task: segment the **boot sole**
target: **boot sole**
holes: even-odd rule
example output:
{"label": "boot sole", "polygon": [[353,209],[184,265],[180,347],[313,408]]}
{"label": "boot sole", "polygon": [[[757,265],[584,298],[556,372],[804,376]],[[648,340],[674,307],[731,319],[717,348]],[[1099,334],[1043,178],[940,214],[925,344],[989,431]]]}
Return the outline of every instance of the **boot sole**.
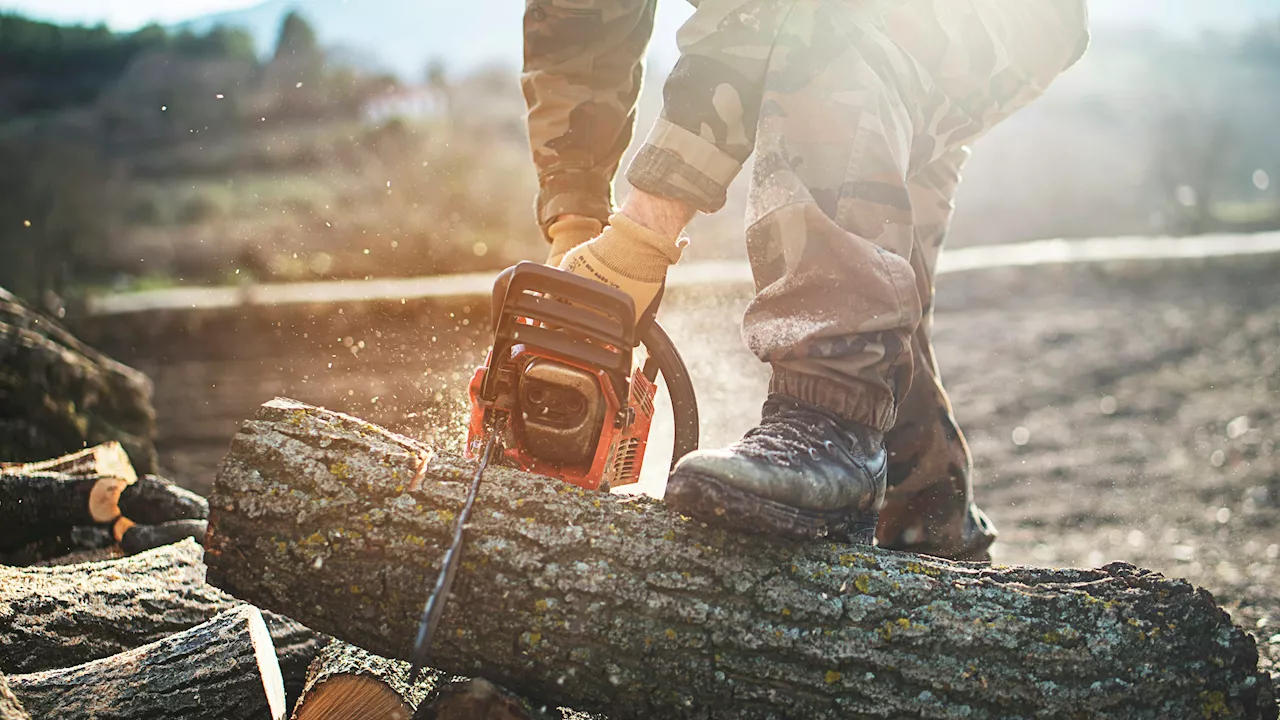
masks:
{"label": "boot sole", "polygon": [[711,525],[742,532],[774,535],[805,540],[827,538],[841,542],[870,545],[874,543],[878,512],[864,513],[856,508],[826,511],[797,508],[764,498],[731,486],[712,476],[686,472],[669,477],[664,500],[666,504],[681,513]]}

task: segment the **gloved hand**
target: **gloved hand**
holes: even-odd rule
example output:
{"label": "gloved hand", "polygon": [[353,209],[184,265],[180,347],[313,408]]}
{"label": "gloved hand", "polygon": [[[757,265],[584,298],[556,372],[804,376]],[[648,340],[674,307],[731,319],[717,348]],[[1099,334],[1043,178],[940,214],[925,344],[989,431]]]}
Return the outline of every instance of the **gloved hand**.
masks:
{"label": "gloved hand", "polygon": [[603,229],[601,222],[595,218],[578,215],[562,215],[548,227],[547,234],[551,241],[550,251],[546,264],[553,267],[559,267],[562,260],[568,251],[593,239],[599,235]]}
{"label": "gloved hand", "polygon": [[638,320],[652,304],[663,286],[668,268],[680,259],[684,246],[616,212],[609,219],[609,225],[600,236],[568,251],[559,265],[560,269],[592,279],[621,290],[633,299]]}

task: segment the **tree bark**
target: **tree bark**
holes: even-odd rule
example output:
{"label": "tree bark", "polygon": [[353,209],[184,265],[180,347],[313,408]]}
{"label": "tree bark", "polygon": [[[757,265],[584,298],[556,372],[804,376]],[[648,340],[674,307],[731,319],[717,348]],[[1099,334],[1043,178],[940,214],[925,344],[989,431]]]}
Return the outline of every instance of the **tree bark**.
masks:
{"label": "tree bark", "polygon": [[[0,568],[0,673],[29,673],[76,665],[137,648],[193,627],[244,603],[206,584],[202,550],[192,539],[130,557],[85,565],[38,568]],[[329,639],[286,617],[267,612],[263,615],[272,637],[284,681],[294,698],[301,690],[309,663]]]}
{"label": "tree bark", "polygon": [[8,686],[7,679],[3,674],[0,674],[0,720],[30,720],[30,717],[12,692]]}
{"label": "tree bark", "polygon": [[[1121,563],[1094,570],[987,567],[823,542],[804,544],[712,530],[649,500],[587,493],[566,484],[501,468],[490,468],[480,494],[460,572],[430,656],[433,665],[453,673],[484,676],[522,695],[618,718],[936,717],[1153,718],[1198,716],[1211,711],[1243,718],[1276,717],[1271,678],[1258,670],[1254,639],[1235,626],[1205,590]],[[380,654],[408,658],[427,586],[432,582],[474,469],[401,436],[341,414],[277,398],[238,432],[215,480],[206,555],[210,581],[236,595]]]}
{"label": "tree bark", "polygon": [[28,712],[38,717],[93,720],[196,719],[215,717],[230,720],[286,717],[285,694],[270,637],[259,610],[247,605],[223,612],[210,621],[151,644],[74,667],[10,677],[11,688]]}
{"label": "tree bark", "polygon": [[0,393],[6,402],[0,404],[0,460],[13,461],[39,460],[116,439],[126,449],[135,469],[144,474],[157,472],[157,461],[154,447],[155,425],[151,383],[144,375],[81,343],[58,323],[34,310],[0,287]]}
{"label": "tree bark", "polygon": [[19,566],[54,565],[72,564],[78,562],[94,562],[119,557],[122,552],[115,540],[109,527],[91,525],[66,528],[21,546],[0,552],[0,565]]}

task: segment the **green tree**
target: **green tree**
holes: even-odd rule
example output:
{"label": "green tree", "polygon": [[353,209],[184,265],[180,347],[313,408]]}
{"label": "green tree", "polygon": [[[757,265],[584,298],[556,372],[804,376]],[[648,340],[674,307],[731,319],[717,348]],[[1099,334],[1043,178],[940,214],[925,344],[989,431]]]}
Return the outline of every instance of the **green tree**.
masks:
{"label": "green tree", "polygon": [[445,120],[451,127],[454,123],[454,87],[443,59],[439,58],[432,58],[426,67],[424,74],[424,79],[427,86],[438,99],[443,107]]}
{"label": "green tree", "polygon": [[0,133],[0,164],[10,172],[0,173],[0,256],[7,260],[0,264],[0,285],[39,304],[51,293],[65,294],[67,281],[77,277],[80,264],[95,264],[111,241],[118,223],[119,199],[114,191],[119,179],[113,183],[93,131],[58,122]]}
{"label": "green tree", "polygon": [[278,60],[291,57],[298,58],[310,58],[319,54],[319,46],[314,30],[308,21],[298,11],[290,11],[283,20],[277,42],[274,57]]}

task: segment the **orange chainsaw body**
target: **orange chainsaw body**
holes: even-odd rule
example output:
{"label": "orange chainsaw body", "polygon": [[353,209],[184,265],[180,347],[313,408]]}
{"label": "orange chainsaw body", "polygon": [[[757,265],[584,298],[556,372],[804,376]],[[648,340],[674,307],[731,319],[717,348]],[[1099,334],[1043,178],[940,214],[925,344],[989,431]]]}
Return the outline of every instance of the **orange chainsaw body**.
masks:
{"label": "orange chainsaw body", "polygon": [[501,276],[494,290],[494,343],[483,366],[476,369],[468,388],[471,409],[466,446],[466,457],[478,458],[491,434],[496,434],[498,456],[503,464],[558,479],[586,489],[604,491],[638,481],[654,413],[658,365],[633,366],[634,350],[637,346],[634,310],[629,296],[594,281],[540,265],[522,263]]}
{"label": "orange chainsaw body", "polygon": [[[639,480],[653,416],[656,387],[637,367],[631,379],[629,403],[622,405],[608,378],[600,371],[595,371],[607,415],[615,421],[603,423],[595,449],[587,462],[560,463],[553,458],[539,457],[529,451],[525,441],[528,431],[524,414],[513,408],[501,412],[494,431],[500,433],[499,444],[504,464],[529,472],[555,478],[588,490],[604,490],[635,483]],[[475,459],[481,451],[488,434],[486,405],[479,396],[487,367],[477,367],[468,387],[472,410],[468,428],[466,457]],[[512,360],[515,365],[527,364],[537,357],[547,358],[550,354],[519,349]],[[563,357],[552,359],[591,373],[591,368]]]}

